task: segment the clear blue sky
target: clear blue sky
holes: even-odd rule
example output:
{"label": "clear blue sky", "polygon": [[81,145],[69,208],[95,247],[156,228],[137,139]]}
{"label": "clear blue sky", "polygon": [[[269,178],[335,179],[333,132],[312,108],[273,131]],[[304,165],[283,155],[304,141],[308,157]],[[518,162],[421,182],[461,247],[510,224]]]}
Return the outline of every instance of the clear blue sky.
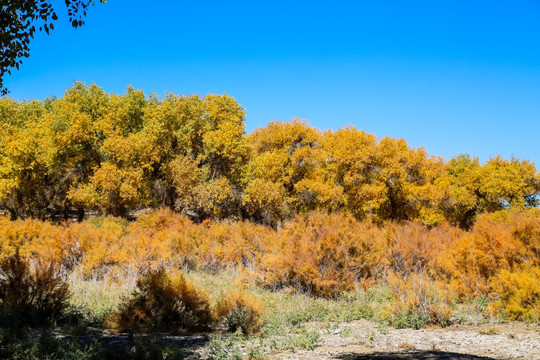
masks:
{"label": "clear blue sky", "polygon": [[464,152],[479,156],[483,160],[498,154],[508,157],[514,155],[540,164],[540,1],[323,1],[131,1],[109,0],[90,9],[85,26],[76,30],[69,27],[64,9],[51,35],[39,34],[31,44],[31,56],[5,82],[15,99],[42,99],[53,94],[59,96],[76,80],[96,83],[109,92],[123,93],[128,84],[162,96],[167,92],[187,94],[225,93],[235,97],[247,110],[246,126],[249,132],[272,120],[299,117],[322,129],[335,129],[350,124],[380,136],[403,137],[413,146],[424,146],[430,153],[448,158]]}

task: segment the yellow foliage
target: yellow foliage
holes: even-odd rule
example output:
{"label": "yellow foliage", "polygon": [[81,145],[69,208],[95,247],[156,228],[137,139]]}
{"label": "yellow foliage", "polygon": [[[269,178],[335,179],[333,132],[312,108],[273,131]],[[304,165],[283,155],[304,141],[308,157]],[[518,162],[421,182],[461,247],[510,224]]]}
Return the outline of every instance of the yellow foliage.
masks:
{"label": "yellow foliage", "polygon": [[80,221],[87,210],[128,218],[144,208],[166,207],[180,211],[197,221],[207,219],[249,219],[276,227],[294,216],[312,211],[346,211],[361,220],[367,218],[379,224],[394,221],[418,221],[432,228],[446,221],[469,230],[479,214],[511,209],[523,209],[537,207],[540,190],[540,176],[534,164],[524,160],[495,157],[482,164],[475,158],[464,154],[447,161],[429,155],[423,148],[411,148],[404,139],[380,138],[350,126],[336,131],[322,131],[299,119],[284,122],[274,121],[248,135],[245,130],[245,109],[228,95],[187,96],[168,94],[162,99],[129,86],[124,95],[108,94],[94,84],[87,85],[77,82],[59,99],[25,102],[2,99],[0,105],[0,210],[7,210],[12,218],[71,219],[75,210]]}
{"label": "yellow foliage", "polygon": [[258,129],[250,135],[250,141],[255,151],[255,155],[249,165],[249,180],[245,190],[244,201],[251,214],[261,220],[274,225],[288,217],[295,212],[303,212],[316,209],[335,209],[342,203],[341,196],[341,189],[333,184],[324,167],[324,160],[325,156],[319,144],[321,137],[320,131],[310,126],[304,120],[294,119],[289,122],[271,122],[267,127]]}
{"label": "yellow foliage", "polygon": [[325,165],[335,184],[343,188],[345,205],[356,217],[363,218],[373,214],[375,221],[394,220],[421,220],[430,225],[435,225],[442,221],[443,217],[437,206],[443,196],[435,185],[435,180],[444,173],[444,165],[440,159],[430,157],[422,148],[416,149],[409,148],[403,139],[382,138],[379,142],[375,136],[358,130],[351,126],[334,132],[325,132],[322,146],[326,154]]}
{"label": "yellow foliage", "polygon": [[540,267],[533,267],[510,271],[505,269],[493,278],[493,289],[498,299],[496,302],[491,304],[491,310],[494,312],[502,311],[507,314],[510,319],[515,320],[536,321],[540,321]]}
{"label": "yellow foliage", "polygon": [[243,201],[249,213],[269,224],[276,224],[290,215],[291,209],[290,198],[288,198],[283,184],[261,179],[255,179],[249,183],[245,190]]}

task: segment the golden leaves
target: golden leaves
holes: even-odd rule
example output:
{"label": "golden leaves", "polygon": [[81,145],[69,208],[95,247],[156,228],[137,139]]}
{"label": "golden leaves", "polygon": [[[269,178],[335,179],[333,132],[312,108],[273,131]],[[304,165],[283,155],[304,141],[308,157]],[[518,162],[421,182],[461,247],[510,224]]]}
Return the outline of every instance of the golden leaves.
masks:
{"label": "golden leaves", "polygon": [[245,109],[228,95],[187,96],[168,94],[163,100],[129,86],[124,95],[107,94],[94,84],[75,83],[62,98],[20,103],[7,99],[0,100],[0,207],[9,210],[13,217],[38,216],[61,212],[68,214],[72,207],[97,209],[106,213],[128,216],[129,212],[146,207],[168,206],[199,219],[239,218],[243,216],[275,226],[294,215],[314,210],[349,212],[359,219],[370,218],[381,224],[388,221],[419,221],[431,227],[446,221],[469,229],[479,214],[505,209],[535,207],[540,189],[540,176],[534,164],[524,160],[495,157],[483,164],[465,154],[446,162],[430,155],[422,148],[411,148],[404,139],[380,138],[350,126],[334,131],[321,131],[298,118],[287,122],[274,121],[248,135],[245,131]]}

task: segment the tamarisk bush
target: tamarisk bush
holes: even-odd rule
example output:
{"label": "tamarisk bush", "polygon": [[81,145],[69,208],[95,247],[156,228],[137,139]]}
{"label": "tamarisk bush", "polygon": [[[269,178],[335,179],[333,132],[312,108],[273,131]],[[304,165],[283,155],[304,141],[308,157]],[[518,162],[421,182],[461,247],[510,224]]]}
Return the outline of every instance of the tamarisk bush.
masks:
{"label": "tamarisk bush", "polygon": [[155,270],[151,270],[142,275],[137,282],[136,288],[130,296],[120,306],[118,312],[114,314],[109,324],[121,331],[131,330],[136,331],[159,331],[172,332],[185,330],[192,331],[199,331],[208,330],[214,322],[207,294],[197,288],[180,273],[168,274],[163,268]]}
{"label": "tamarisk bush", "polygon": [[18,249],[15,254],[4,259],[0,263],[0,315],[2,323],[14,326],[41,326],[48,325],[61,319],[68,305],[69,290],[68,285],[59,274],[57,266],[52,262],[46,263],[38,262],[32,267],[26,258],[20,256]]}
{"label": "tamarisk bush", "polygon": [[252,334],[259,331],[263,323],[262,318],[263,314],[262,307],[262,303],[253,297],[240,290],[236,290],[228,294],[224,294],[218,302],[216,308],[217,319],[222,322],[229,332],[234,332],[239,330],[245,334]]}

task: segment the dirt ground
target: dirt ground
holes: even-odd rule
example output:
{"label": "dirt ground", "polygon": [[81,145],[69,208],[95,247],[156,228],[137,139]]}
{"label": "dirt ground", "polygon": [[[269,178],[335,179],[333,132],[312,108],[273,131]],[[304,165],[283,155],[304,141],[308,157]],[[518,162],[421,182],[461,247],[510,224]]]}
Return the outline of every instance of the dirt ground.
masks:
{"label": "dirt ground", "polygon": [[[301,351],[273,354],[271,358],[282,359],[303,359],[388,360],[392,359],[403,360],[415,359],[428,360],[469,360],[514,359],[540,360],[540,324],[509,323],[505,324],[473,326],[453,326],[445,328],[430,328],[417,330],[407,329],[382,328],[377,324],[366,321],[356,321],[342,324],[331,329],[321,331],[322,337],[316,348],[311,351]],[[315,329],[318,324],[311,324]]]}
{"label": "dirt ground", "polygon": [[[318,331],[321,336],[314,350],[299,350],[283,352],[275,351],[264,355],[271,359],[298,360],[314,359],[361,360],[472,360],[515,359],[540,360],[540,323],[533,324],[513,323],[474,326],[470,325],[455,325],[444,328],[434,327],[417,330],[411,329],[396,329],[382,326],[374,322],[361,320],[337,324],[328,329],[328,324],[312,323],[307,326],[310,331]],[[211,336],[205,335],[187,335],[185,336],[165,336],[165,341],[179,346],[184,349],[188,358],[201,359],[207,358],[208,346]],[[130,348],[127,334],[113,334],[96,329],[96,333],[109,349]],[[89,344],[93,338],[88,338]]]}

